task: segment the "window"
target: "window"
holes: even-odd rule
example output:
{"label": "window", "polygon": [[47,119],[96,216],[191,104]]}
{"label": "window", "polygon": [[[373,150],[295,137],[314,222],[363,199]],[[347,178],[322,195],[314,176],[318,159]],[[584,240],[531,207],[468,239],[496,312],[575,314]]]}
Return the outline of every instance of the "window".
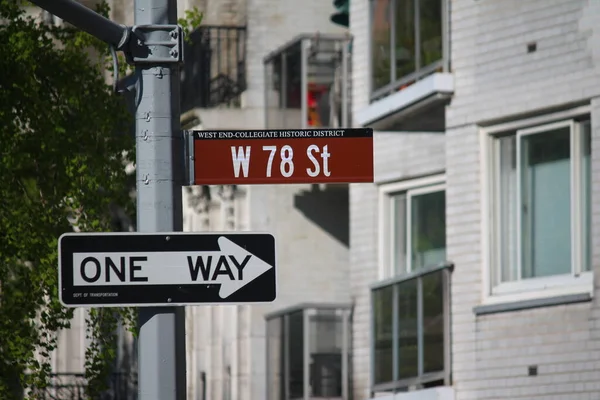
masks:
{"label": "window", "polygon": [[450,350],[449,329],[450,325],[449,304],[449,287],[450,265],[442,265],[403,276],[377,286],[372,289],[373,331],[372,355],[373,363],[372,374],[373,392],[402,391],[446,385],[450,385]]}
{"label": "window", "polygon": [[564,286],[569,283],[578,284],[591,277],[591,196],[590,188],[591,166],[591,129],[589,120],[568,120],[554,123],[500,132],[491,137],[491,171],[490,182],[493,223],[491,246],[491,282],[494,294]]}
{"label": "window", "polygon": [[339,399],[349,398],[350,332],[349,320],[350,306],[304,305],[267,316],[267,400],[285,400],[314,398]]}
{"label": "window", "polygon": [[449,384],[450,377],[449,356],[449,278],[450,266],[446,261],[445,193],[444,176],[438,175],[425,178],[385,185],[380,188],[380,225],[382,229],[380,249],[381,278],[386,279],[372,287],[373,333],[372,340],[373,380],[373,392],[398,391],[425,388]]}
{"label": "window", "polygon": [[444,48],[445,0],[371,0],[371,88],[375,97],[384,93],[388,93],[435,71],[443,69]]}
{"label": "window", "polygon": [[429,184],[414,186],[407,188],[394,185],[382,187],[382,225],[384,229],[382,248],[383,253],[383,277],[388,277],[410,272],[427,267],[438,265],[446,260],[445,196],[444,185],[439,183],[444,181],[437,177],[429,180]]}

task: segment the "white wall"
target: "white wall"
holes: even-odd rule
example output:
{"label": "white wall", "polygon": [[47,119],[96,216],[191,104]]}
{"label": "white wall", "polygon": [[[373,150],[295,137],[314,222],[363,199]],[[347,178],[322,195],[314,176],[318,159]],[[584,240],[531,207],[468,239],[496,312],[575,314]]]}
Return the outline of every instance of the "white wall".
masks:
{"label": "white wall", "polygon": [[[571,399],[596,398],[600,389],[600,339],[598,301],[479,316],[474,316],[473,307],[481,303],[483,252],[481,210],[482,205],[481,192],[479,124],[496,119],[509,120],[526,113],[543,113],[554,107],[564,107],[570,103],[592,102],[593,237],[594,269],[598,274],[600,227],[599,219],[600,169],[599,57],[598,48],[600,33],[596,22],[600,13],[600,2],[572,0],[479,2],[454,0],[451,20],[453,37],[452,54],[456,93],[447,112],[447,209],[448,257],[457,264],[452,278],[453,354],[453,374],[459,400],[497,398],[526,399]],[[538,365],[538,377],[527,377],[528,365]],[[527,43],[537,42],[537,52],[527,53]]]}
{"label": "white wall", "polygon": [[378,223],[379,215],[378,205],[379,199],[378,184],[385,182],[405,180],[443,172],[445,161],[445,138],[443,134],[435,133],[376,132],[374,139],[375,184],[351,184],[350,199],[350,280],[351,293],[354,301],[353,327],[352,334],[353,368],[354,374],[352,378],[355,400],[367,399],[369,395],[371,366],[370,341],[371,321],[370,285],[382,278],[378,276],[378,258],[380,231]]}
{"label": "white wall", "polygon": [[[451,28],[452,34],[451,56],[456,91],[447,112],[447,134],[419,144],[412,134],[400,133],[376,135],[376,175],[397,179],[424,172],[429,168],[447,168],[447,257],[455,263],[452,279],[452,374],[457,400],[506,399],[596,399],[600,390],[600,339],[598,301],[476,316],[472,309],[482,303],[483,249],[482,206],[479,125],[514,119],[523,114],[548,112],[551,108],[591,102],[592,133],[593,225],[594,270],[598,275],[600,260],[600,180],[600,52],[600,32],[595,23],[600,15],[600,2],[579,0],[500,1],[451,0]],[[374,185],[356,184],[351,190],[351,288],[356,300],[354,319],[354,377],[355,399],[366,399],[369,383],[369,310],[367,285],[377,279],[377,191]],[[351,0],[351,26],[354,39],[353,75],[353,110],[355,114],[368,103],[368,0]],[[538,365],[538,377],[526,376],[529,365]],[[537,42],[537,52],[527,53],[527,43]],[[596,276],[596,295],[600,279]],[[420,154],[414,157],[411,150]]]}

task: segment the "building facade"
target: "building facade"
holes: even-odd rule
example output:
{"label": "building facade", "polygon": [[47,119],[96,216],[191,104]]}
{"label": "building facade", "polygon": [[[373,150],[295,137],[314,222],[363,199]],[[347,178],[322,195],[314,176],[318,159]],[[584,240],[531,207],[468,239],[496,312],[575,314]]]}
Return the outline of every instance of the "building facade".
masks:
{"label": "building facade", "polygon": [[353,325],[353,383],[355,398],[418,399],[589,399],[600,397],[597,288],[599,231],[597,174],[600,164],[597,148],[600,141],[598,29],[592,22],[599,16],[600,6],[592,1],[557,0],[536,2],[452,0],[352,0],[350,10],[351,32],[353,36],[353,124],[375,128],[376,185],[352,185],[350,192],[350,283],[354,302]]}
{"label": "building facade", "polygon": [[[335,368],[349,368],[342,353],[349,354],[350,317],[349,268],[348,185],[276,185],[196,186],[184,191],[184,226],[187,231],[259,231],[272,233],[276,237],[278,294],[276,302],[262,305],[188,307],[187,312],[187,360],[188,400],[260,400],[302,396],[310,391],[336,398],[349,391],[349,380],[341,380]],[[218,27],[207,21],[192,35],[206,44],[185,53],[193,54],[184,67],[182,91],[182,128],[192,130],[296,129],[316,124],[329,125],[336,117],[326,122],[321,119],[330,115],[331,107],[319,113],[309,99],[322,96],[318,88],[334,94],[333,85],[341,70],[341,42],[347,42],[346,30],[331,23],[329,17],[335,10],[331,3],[313,0],[300,3],[289,0],[247,0],[239,8],[240,24],[234,27],[224,23]],[[188,1],[188,6],[201,5]]]}

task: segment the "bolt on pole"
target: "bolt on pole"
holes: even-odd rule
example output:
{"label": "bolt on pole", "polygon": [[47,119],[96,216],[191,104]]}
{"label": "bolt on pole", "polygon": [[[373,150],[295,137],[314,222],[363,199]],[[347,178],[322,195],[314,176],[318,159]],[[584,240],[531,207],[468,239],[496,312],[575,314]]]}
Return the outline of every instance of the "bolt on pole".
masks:
{"label": "bolt on pole", "polygon": [[[182,188],[184,173],[184,145],[180,127],[179,86],[179,63],[164,61],[165,57],[150,55],[144,63],[136,62],[137,85],[136,102],[136,143],[137,231],[143,232],[182,231]],[[149,308],[141,307],[139,311],[139,394],[141,400],[184,400],[186,395],[185,366],[185,316],[183,307],[163,307]],[[148,42],[165,43],[164,35],[172,37],[177,35],[162,29],[160,25],[173,25],[177,23],[177,0],[135,0],[135,26],[145,26],[142,32]],[[165,56],[177,57],[176,49],[170,49]],[[134,27],[132,40],[137,41]]]}

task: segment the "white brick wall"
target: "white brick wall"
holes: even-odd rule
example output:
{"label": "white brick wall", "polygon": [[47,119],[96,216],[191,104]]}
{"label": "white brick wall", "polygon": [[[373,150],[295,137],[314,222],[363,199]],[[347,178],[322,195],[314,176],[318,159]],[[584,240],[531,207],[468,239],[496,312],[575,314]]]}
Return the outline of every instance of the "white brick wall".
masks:
{"label": "white brick wall", "polygon": [[[600,2],[593,0],[451,0],[452,66],[455,79],[455,94],[447,111],[447,132],[441,143],[404,133],[377,134],[375,158],[377,179],[388,181],[419,174],[446,164],[447,186],[447,233],[448,259],[456,264],[452,279],[453,377],[457,400],[510,399],[600,399],[600,311],[597,298],[593,302],[487,315],[476,317],[472,308],[481,303],[483,259],[482,255],[480,149],[478,124],[506,120],[569,104],[592,102],[593,245],[594,251],[593,263],[597,273],[600,262],[600,185],[600,68],[600,30],[596,27],[600,10]],[[355,399],[365,399],[369,383],[369,322],[368,285],[377,279],[377,194],[375,186],[360,184],[351,187],[351,292],[356,303],[353,334],[354,356],[353,360]],[[368,0],[351,0],[351,26],[354,39],[353,76],[353,114],[368,104],[369,60],[367,9]],[[527,371],[529,365],[538,365],[538,376],[529,377]],[[537,44],[537,52],[527,53],[527,43]],[[600,278],[596,276],[596,287],[600,286]]]}
{"label": "white brick wall", "polygon": [[[456,263],[456,268],[452,276],[453,360],[454,383],[458,400],[479,399],[596,399],[600,390],[600,345],[598,299],[590,303],[552,307],[474,317],[473,307],[481,303],[481,281],[483,261],[481,255],[480,187],[479,168],[477,163],[468,164],[462,160],[479,157],[478,129],[474,124],[447,130],[447,232],[448,258]],[[593,146],[593,175],[600,173],[599,141],[600,101],[595,98],[592,102]],[[599,265],[598,242],[600,224],[594,223],[594,266]],[[600,194],[598,176],[594,177],[593,198],[597,199]],[[529,377],[526,370],[531,365],[538,365],[538,376]],[[600,211],[598,201],[593,200],[594,222]]]}
{"label": "white brick wall", "polygon": [[[368,399],[370,387],[370,326],[371,310],[369,286],[378,280],[378,243],[379,239],[378,224],[378,184],[353,184],[350,193],[350,288],[354,305],[352,341],[353,346],[352,365],[353,372],[352,381],[354,400]],[[375,178],[377,183],[410,179],[443,171],[445,162],[445,138],[443,134],[429,133],[375,132],[374,144]],[[350,26],[353,37],[352,78],[352,111],[353,115],[369,104],[370,77],[369,16],[369,0],[350,0]]]}
{"label": "white brick wall", "polygon": [[[452,45],[451,56],[455,79],[455,95],[447,113],[447,126],[451,128],[458,125],[491,120],[530,111],[578,101],[600,94],[600,83],[594,63],[600,60],[597,28],[593,36],[594,24],[600,12],[600,2],[584,0],[537,0],[527,1],[513,0],[491,1],[453,0],[451,18]],[[537,43],[537,52],[527,53],[527,43]]]}
{"label": "white brick wall", "polygon": [[350,241],[351,245],[350,258],[350,292],[354,303],[352,333],[352,388],[355,400],[366,399],[369,393],[371,356],[370,351],[370,294],[368,284],[377,280],[377,200],[378,192],[376,186],[367,184],[352,184],[350,191]]}
{"label": "white brick wall", "polygon": [[[446,155],[447,165],[447,232],[448,258],[455,262],[456,267],[452,277],[453,378],[458,400],[483,399],[600,399],[600,346],[598,341],[597,302],[569,305],[487,315],[476,317],[472,308],[481,303],[482,254],[481,205],[478,124],[489,121],[514,119],[520,114],[540,113],[544,110],[573,103],[586,102],[600,93],[596,49],[600,31],[589,22],[597,18],[600,2],[573,0],[515,1],[488,1],[454,0],[452,17],[452,63],[455,79],[455,94],[447,113]],[[594,200],[600,195],[599,166],[600,113],[595,100],[592,113],[593,139]],[[600,258],[597,250],[600,224],[594,222],[595,266]],[[529,365],[538,365],[538,376],[528,376]],[[537,42],[537,52],[527,53],[527,43]],[[594,201],[594,221],[600,212],[598,201]]]}
{"label": "white brick wall", "polygon": [[[378,184],[355,184],[351,185],[350,200],[350,289],[355,308],[353,316],[353,347],[352,366],[353,370],[352,383],[355,400],[360,400],[368,398],[370,386],[370,326],[371,310],[369,286],[378,280],[378,244],[380,240],[378,226]],[[428,133],[376,132],[374,142],[375,176],[376,183],[404,180],[421,176],[442,172],[445,164],[445,139],[443,134]]]}
{"label": "white brick wall", "polygon": [[370,11],[369,4],[369,0],[350,0],[350,29],[353,37],[352,48],[352,115],[355,116],[362,109],[369,104],[370,76],[370,72],[369,19]]}

